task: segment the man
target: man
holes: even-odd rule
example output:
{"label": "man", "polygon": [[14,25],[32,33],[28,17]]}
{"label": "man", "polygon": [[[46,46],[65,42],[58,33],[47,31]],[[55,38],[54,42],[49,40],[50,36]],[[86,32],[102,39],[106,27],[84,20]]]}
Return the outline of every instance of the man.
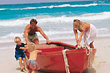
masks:
{"label": "man", "polygon": [[32,42],[36,44],[39,44],[39,40],[37,35],[36,32],[40,32],[41,35],[45,38],[47,43],[50,43],[49,39],[43,31],[38,25],[37,27],[37,20],[35,19],[31,19],[30,24],[29,24],[25,27],[24,36],[25,39],[27,44],[30,42]]}

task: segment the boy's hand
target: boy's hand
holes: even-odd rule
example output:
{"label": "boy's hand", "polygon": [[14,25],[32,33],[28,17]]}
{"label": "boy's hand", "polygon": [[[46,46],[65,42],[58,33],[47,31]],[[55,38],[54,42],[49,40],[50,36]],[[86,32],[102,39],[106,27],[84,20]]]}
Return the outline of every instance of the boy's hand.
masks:
{"label": "boy's hand", "polygon": [[43,51],[39,50],[37,51],[41,53]]}

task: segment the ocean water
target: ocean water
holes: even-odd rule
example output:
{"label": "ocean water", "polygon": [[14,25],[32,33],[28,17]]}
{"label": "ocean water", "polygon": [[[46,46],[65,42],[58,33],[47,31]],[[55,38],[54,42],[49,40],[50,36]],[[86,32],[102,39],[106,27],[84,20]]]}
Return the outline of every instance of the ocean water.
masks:
{"label": "ocean water", "polygon": [[[3,49],[7,47],[1,44],[3,44],[12,43],[15,36],[19,36],[23,41],[23,35],[24,29],[27,24],[29,24],[30,20],[33,18],[37,19],[38,23],[38,27],[39,26],[43,29],[45,33],[50,39],[50,40],[63,39],[76,38],[74,37],[73,28],[73,20],[75,19],[79,19],[83,21],[83,22],[87,22],[92,24],[95,25],[98,30],[98,36],[102,36],[102,35],[106,36],[110,35],[110,1],[106,1],[102,0],[104,1],[87,1],[69,2],[59,2],[47,3],[43,3],[25,4],[20,4],[4,5],[0,5],[0,46],[2,46],[0,49]],[[38,35],[38,36],[40,40],[45,40],[40,34],[39,32]],[[8,48],[10,46],[9,44]]]}

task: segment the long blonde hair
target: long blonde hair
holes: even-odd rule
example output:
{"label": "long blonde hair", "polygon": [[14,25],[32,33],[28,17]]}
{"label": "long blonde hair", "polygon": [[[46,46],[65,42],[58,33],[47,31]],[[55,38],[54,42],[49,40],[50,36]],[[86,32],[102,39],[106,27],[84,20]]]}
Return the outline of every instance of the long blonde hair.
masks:
{"label": "long blonde hair", "polygon": [[79,31],[80,30],[83,30],[83,26],[84,26],[82,21],[78,19],[74,19],[74,22],[77,22],[78,26]]}

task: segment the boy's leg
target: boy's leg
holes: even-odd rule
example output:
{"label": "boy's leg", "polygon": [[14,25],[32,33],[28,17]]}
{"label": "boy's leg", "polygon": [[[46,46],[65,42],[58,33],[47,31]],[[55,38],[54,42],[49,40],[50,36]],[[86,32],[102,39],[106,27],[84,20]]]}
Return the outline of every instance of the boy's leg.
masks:
{"label": "boy's leg", "polygon": [[26,72],[27,70],[26,58],[23,58],[25,68]]}
{"label": "boy's leg", "polygon": [[19,57],[19,63],[21,70],[23,70],[22,59],[23,58]]}

